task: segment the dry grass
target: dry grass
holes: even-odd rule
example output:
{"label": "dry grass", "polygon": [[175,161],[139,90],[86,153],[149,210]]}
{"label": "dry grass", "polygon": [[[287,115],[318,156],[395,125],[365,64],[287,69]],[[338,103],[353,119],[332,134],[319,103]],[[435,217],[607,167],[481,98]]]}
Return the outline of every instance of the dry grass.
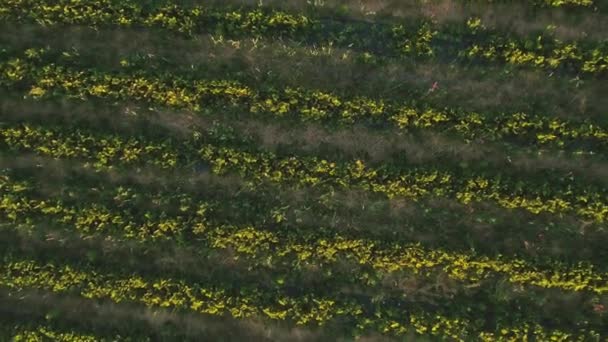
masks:
{"label": "dry grass", "polygon": [[[567,9],[552,8],[539,10],[533,15],[530,10],[532,5],[522,2],[513,1],[492,3],[484,1],[469,2],[450,0],[325,0],[323,8],[336,9],[354,19],[399,21],[406,19],[415,19],[426,18],[438,23],[462,22],[472,17],[480,17],[487,27],[510,31],[523,36],[543,30],[550,25],[554,25],[558,28],[553,32],[558,39],[573,40],[585,38],[600,40],[605,38],[605,33],[608,29],[608,16],[587,9],[582,20]],[[273,6],[284,7],[279,4],[273,4]]]}
{"label": "dry grass", "polygon": [[191,172],[187,170],[175,170],[169,171],[152,167],[123,168],[119,170],[112,169],[101,172],[83,166],[82,162],[69,160],[59,160],[32,154],[23,153],[16,157],[10,157],[4,156],[0,157],[0,168],[21,169],[38,169],[36,176],[42,186],[36,189],[46,196],[51,197],[61,194],[64,182],[69,178],[73,178],[79,175],[102,177],[106,185],[133,184],[139,186],[157,189],[173,189],[178,186],[185,191],[195,191],[212,187],[221,187],[226,194],[236,194],[247,186],[240,177],[233,175],[218,176],[207,172]]}
{"label": "dry grass", "polygon": [[537,172],[543,170],[549,170],[566,174],[573,174],[582,181],[593,180],[602,181],[601,183],[608,185],[604,180],[608,180],[608,164],[584,158],[577,158],[577,160],[567,159],[562,157],[547,155],[540,157],[535,157],[528,155],[521,154],[512,159],[513,166],[516,168],[525,172]]}
{"label": "dry grass", "polygon": [[260,3],[266,6],[292,11],[300,12],[314,9],[322,12],[326,10],[339,12],[343,17],[359,20],[368,20],[397,22],[407,19],[415,19],[426,18],[439,23],[460,22],[464,21],[471,17],[480,17],[487,27],[510,31],[517,34],[526,35],[544,30],[548,25],[556,25],[555,36],[560,39],[573,40],[584,38],[600,40],[605,38],[604,32],[608,32],[608,17],[604,14],[595,12],[590,9],[583,10],[583,17],[575,15],[569,9],[553,8],[537,9],[535,14],[531,13],[532,5],[523,1],[495,2],[485,1],[427,0],[321,0],[311,1],[315,6],[307,5],[305,1],[257,0],[213,0],[212,4],[226,4],[254,6]]}
{"label": "dry grass", "polygon": [[472,164],[483,161],[495,165],[497,169],[509,168],[523,174],[544,171],[556,172],[565,175],[571,173],[586,180],[608,185],[608,164],[603,161],[585,157],[573,157],[544,154],[539,155],[525,152],[507,155],[498,145],[478,142],[468,143],[436,133],[426,132],[415,136],[404,134],[396,130],[385,130],[379,132],[358,126],[349,129],[329,130],[318,124],[306,124],[293,128],[278,124],[267,123],[251,120],[243,120],[233,125],[245,135],[256,137],[265,149],[272,151],[283,145],[291,146],[310,152],[317,150],[323,145],[335,148],[348,158],[361,158],[373,164],[379,164],[389,161],[395,156],[406,156],[408,161],[415,165],[423,165],[447,159]]}
{"label": "dry grass", "polygon": [[117,304],[106,301],[94,301],[74,296],[58,295],[46,292],[34,291],[22,291],[16,295],[9,292],[3,291],[0,298],[0,310],[4,317],[8,318],[32,320],[43,320],[46,313],[51,312],[65,324],[70,324],[110,335],[117,334],[128,335],[136,331],[141,334],[149,335],[155,340],[159,340],[168,333],[177,332],[181,338],[200,341],[201,338],[212,340],[233,341],[311,341],[316,339],[314,334],[301,328],[290,330],[278,325],[262,321],[258,318],[242,319],[220,318],[192,313],[178,312],[173,310],[157,308],[148,308],[141,305],[126,303]]}

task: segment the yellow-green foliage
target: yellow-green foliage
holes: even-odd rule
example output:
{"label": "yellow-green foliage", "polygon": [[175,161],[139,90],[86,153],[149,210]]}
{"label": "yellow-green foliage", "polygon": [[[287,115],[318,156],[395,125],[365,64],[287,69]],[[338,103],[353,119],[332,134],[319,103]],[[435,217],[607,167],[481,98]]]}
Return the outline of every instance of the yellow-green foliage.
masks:
{"label": "yellow-green foliage", "polygon": [[[318,19],[274,10],[264,11],[258,8],[245,11],[219,11],[215,9],[198,6],[187,8],[171,4],[145,11],[136,1],[117,1],[105,0],[85,4],[80,0],[43,1],[23,0],[6,0],[0,6],[0,18],[6,20],[35,21],[43,25],[70,24],[79,24],[97,27],[103,25],[160,27],[192,36],[198,32],[220,28],[229,35],[267,35],[292,36],[297,32],[314,36],[323,34],[326,29]],[[607,54],[598,50],[580,51],[576,44],[563,44],[557,40],[553,41],[555,48],[531,50],[524,48],[525,40],[496,35],[493,39],[476,41],[470,46],[459,49],[464,56],[498,60],[504,63],[515,65],[528,65],[534,67],[551,69],[570,64],[577,71],[592,74],[604,74],[608,67]],[[439,34],[461,34],[450,31],[449,26],[443,27],[424,21],[416,27],[407,29],[402,25],[395,25],[386,31],[382,40],[388,49],[405,56],[433,57],[439,53],[440,47],[434,46],[434,38]],[[574,7],[593,7],[592,0],[543,0],[535,2],[544,6],[557,7],[565,6]],[[468,20],[463,27],[474,35],[485,29],[478,19]],[[344,42],[346,46],[359,45],[361,38],[351,37],[351,41]],[[344,23],[342,33],[347,34],[354,26]],[[335,43],[332,39],[326,38],[324,43]]]}
{"label": "yellow-green foliage", "polygon": [[585,139],[608,145],[608,131],[598,125],[588,124],[576,124],[555,118],[537,117],[525,113],[505,114],[491,118],[475,113],[461,113],[448,110],[426,109],[422,110],[405,105],[391,104],[362,97],[344,99],[329,93],[289,88],[273,93],[258,93],[249,87],[230,81],[209,81],[203,80],[187,81],[176,78],[165,78],[99,73],[86,70],[78,71],[51,64],[39,67],[26,59],[17,58],[0,65],[0,74],[5,77],[3,81],[10,85],[25,78],[32,78],[30,97],[39,98],[56,92],[74,98],[84,99],[95,97],[128,100],[142,100],[162,105],[199,111],[206,105],[225,103],[246,108],[249,112],[283,117],[288,114],[297,114],[303,121],[314,121],[337,120],[345,125],[370,120],[391,123],[402,129],[438,129],[457,132],[467,140],[480,136],[501,140],[505,137],[531,137],[539,145],[563,146],[567,142]]}
{"label": "yellow-green foliage", "polygon": [[43,342],[47,341],[66,342],[101,342],[106,340],[99,338],[92,335],[85,335],[70,333],[60,332],[54,331],[45,327],[41,327],[36,330],[25,330],[13,336],[12,340],[15,342]]}
{"label": "yellow-green foliage", "polygon": [[[608,272],[598,261],[604,254],[590,237],[604,239],[608,210],[608,190],[561,173],[529,180],[521,167],[515,172],[461,164],[413,166],[408,156],[373,156],[392,160],[371,166],[360,157],[336,157],[323,146],[314,151],[333,157],[322,157],[278,142],[274,153],[256,145],[253,138],[224,133],[222,123],[195,133],[191,138],[159,134],[147,118],[137,117],[153,130],[126,136],[101,119],[99,133],[77,120],[62,128],[64,117],[49,124],[31,115],[0,117],[0,227],[3,231],[0,286],[4,296],[17,303],[32,293],[70,298],[92,304],[103,302],[170,310],[178,317],[187,312],[187,325],[204,315],[247,320],[278,323],[282,327],[311,328],[325,338],[348,339],[376,333],[408,340],[416,338],[457,341],[600,341],[608,291]],[[569,120],[538,113],[478,113],[459,108],[429,106],[454,97],[441,87],[437,101],[436,83],[423,98],[383,99],[275,84],[271,72],[259,78],[270,81],[260,84],[232,69],[229,73],[244,81],[197,79],[179,65],[172,74],[159,58],[155,68],[147,68],[139,52],[116,58],[114,67],[99,67],[73,49],[62,51],[49,46],[20,49],[18,40],[5,39],[0,54],[0,88],[33,103],[41,99],[136,103],[206,115],[214,111],[228,111],[226,118],[249,117],[353,127],[387,127],[399,135],[429,130],[470,143],[490,141],[502,152],[521,147],[541,153],[606,154],[608,129],[588,120]],[[548,32],[526,36],[520,33],[499,31],[475,16],[458,22],[436,20],[435,5],[424,4],[426,19],[383,22],[348,18],[333,20],[314,14],[315,0],[306,15],[259,6],[226,8],[131,0],[5,0],[0,3],[0,21],[23,26],[79,26],[140,31],[196,40],[201,33],[238,47],[243,40],[272,41],[291,52],[300,49],[314,59],[320,52],[332,62],[360,63],[369,70],[407,60],[413,66],[423,59],[480,66],[488,62],[506,66],[547,70],[548,77],[576,74],[575,80],[601,78],[608,72],[607,42],[586,40],[561,41]],[[17,324],[6,329],[3,316],[0,334],[15,341],[116,341],[65,327],[60,313],[31,312],[51,325]],[[31,154],[69,162],[52,166],[78,165],[78,175],[58,175],[72,184],[47,184],[40,165],[29,165]],[[521,227],[509,227],[505,219],[489,229],[497,220],[476,209],[486,202],[513,216],[527,211]],[[528,3],[537,7],[589,7],[579,12],[604,10],[591,0],[535,0]],[[576,246],[589,241],[592,246],[574,258],[559,250],[563,239],[576,234]],[[170,184],[143,176],[142,169],[178,177],[193,168],[193,177]],[[334,192],[366,195],[360,214],[356,197],[336,206]],[[460,218],[447,207],[435,208],[437,198],[458,205],[459,214],[469,210],[476,216]],[[398,218],[410,201],[421,218]],[[507,238],[497,249],[478,245],[496,237]],[[428,239],[426,230],[446,232],[447,237]],[[19,320],[8,306],[6,321]],[[545,239],[544,229],[563,229]],[[201,270],[186,269],[195,258]],[[106,186],[118,175],[120,186]],[[188,258],[186,265],[174,266],[183,256]],[[346,57],[333,60],[334,49]],[[119,253],[104,253],[108,245]],[[8,103],[1,113],[14,111]],[[459,219],[451,229],[449,219]],[[148,190],[146,182],[158,182]]]}
{"label": "yellow-green foliage", "polygon": [[[608,205],[600,193],[588,192],[573,193],[570,189],[562,194],[556,189],[555,197],[513,194],[508,183],[497,179],[490,179],[479,176],[469,179],[458,179],[446,171],[413,170],[394,175],[366,167],[361,160],[341,164],[318,158],[279,157],[271,153],[254,154],[216,145],[203,145],[199,150],[199,154],[184,156],[191,161],[204,161],[211,164],[212,170],[216,174],[235,172],[255,181],[269,181],[281,183],[294,183],[306,186],[318,186],[326,184],[381,193],[390,198],[405,197],[415,200],[427,196],[452,197],[465,204],[481,201],[493,201],[503,207],[512,209],[521,208],[533,213],[572,213],[599,222],[605,222],[608,215]],[[96,168],[111,168],[118,164],[127,164],[139,161],[166,168],[175,167],[179,152],[167,144],[146,143],[132,138],[126,143],[117,137],[99,138],[78,133],[66,135],[43,129],[25,126],[0,129],[0,136],[6,145],[24,150],[28,150],[58,158],[65,157],[85,159]],[[141,155],[124,158],[130,151],[144,151]]]}
{"label": "yellow-green foliage", "polygon": [[[0,204],[0,211],[13,221],[27,219],[37,213],[42,213],[50,220],[73,226],[77,231],[85,234],[103,232],[112,226],[125,237],[142,240],[171,238],[181,234],[191,232],[214,248],[229,249],[246,256],[259,259],[261,264],[265,264],[265,256],[271,251],[275,258],[286,258],[297,260],[297,264],[332,264],[339,260],[351,260],[357,264],[369,266],[381,273],[404,271],[427,275],[439,269],[453,279],[473,283],[501,273],[511,282],[550,288],[578,291],[608,292],[608,274],[596,273],[590,265],[579,264],[575,269],[556,264],[555,270],[539,270],[524,260],[481,257],[470,254],[427,249],[418,244],[403,245],[397,244],[389,248],[378,248],[373,241],[347,238],[337,235],[332,239],[320,239],[305,243],[289,238],[283,238],[274,233],[249,226],[241,227],[226,225],[212,226],[205,215],[210,205],[206,203],[199,203],[192,206],[190,215],[171,217],[153,217],[146,214],[143,223],[132,216],[95,204],[82,208],[64,206],[61,202],[32,200],[20,195],[28,186],[23,183],[13,183],[5,176],[0,181],[0,189],[5,193]],[[127,189],[120,188],[118,193],[133,193]],[[359,281],[368,282],[364,276]],[[184,197],[184,202],[193,202]]]}
{"label": "yellow-green foliage", "polygon": [[[347,316],[356,320],[358,329],[376,328],[378,332],[400,335],[412,332],[423,335],[431,335],[463,341],[474,336],[472,332],[468,330],[470,322],[460,319],[451,319],[437,315],[422,315],[414,314],[406,315],[399,321],[388,319],[381,310],[376,312],[374,320],[364,317],[362,308],[358,304],[348,303],[339,303],[329,298],[320,298],[310,295],[298,297],[279,296],[268,301],[254,291],[248,294],[242,293],[238,296],[230,296],[220,289],[207,288],[180,281],[165,279],[148,280],[136,275],[124,277],[102,274],[93,271],[81,270],[68,266],[59,266],[52,264],[41,264],[28,260],[14,260],[1,264],[0,285],[16,290],[27,288],[42,289],[59,293],[76,293],[88,299],[108,299],[118,303],[123,302],[135,302],[154,307],[164,307],[198,312],[213,315],[224,315],[240,318],[262,315],[272,320],[289,320],[298,325],[310,324],[323,325],[337,316]],[[478,338],[489,341],[511,339],[524,334],[528,327],[517,327],[503,328],[504,332],[497,336],[492,333],[481,332]],[[538,326],[534,326],[536,336],[545,336],[563,339],[573,339],[574,335],[555,330],[546,330]],[[590,336],[597,336],[596,332],[581,330],[578,335],[581,342]]]}
{"label": "yellow-green foliage", "polygon": [[551,6],[555,7],[570,6],[574,6],[589,7],[595,4],[592,0],[544,0],[545,3]]}
{"label": "yellow-green foliage", "polygon": [[119,1],[105,0],[93,2],[87,2],[80,0],[45,1],[25,0],[10,0],[4,1],[0,8],[0,18],[16,20],[27,18],[43,25],[70,24],[79,24],[96,26],[105,25],[133,26],[138,25],[150,27],[159,27],[183,33],[192,34],[196,32],[204,20],[213,20],[221,22],[233,30],[248,31],[253,34],[261,34],[269,30],[278,29],[293,31],[310,26],[312,22],[307,17],[300,15],[293,15],[280,11],[273,11],[267,12],[257,9],[244,14],[238,11],[222,12],[217,12],[202,6],[195,6],[187,9],[171,4],[156,8],[152,12],[147,12],[135,1]]}

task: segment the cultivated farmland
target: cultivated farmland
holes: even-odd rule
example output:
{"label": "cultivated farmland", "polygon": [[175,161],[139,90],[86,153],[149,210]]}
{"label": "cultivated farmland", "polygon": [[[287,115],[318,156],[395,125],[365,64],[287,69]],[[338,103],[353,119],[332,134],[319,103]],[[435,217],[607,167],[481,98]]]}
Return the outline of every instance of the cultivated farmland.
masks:
{"label": "cultivated farmland", "polygon": [[604,0],[259,0],[0,0],[0,341],[608,341],[608,2]]}

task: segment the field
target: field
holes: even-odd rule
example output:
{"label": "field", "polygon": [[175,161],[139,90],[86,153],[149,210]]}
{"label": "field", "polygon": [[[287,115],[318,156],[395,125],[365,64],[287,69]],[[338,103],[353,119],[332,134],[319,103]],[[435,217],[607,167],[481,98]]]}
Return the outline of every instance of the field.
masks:
{"label": "field", "polygon": [[0,0],[0,341],[608,341],[608,0],[259,0]]}

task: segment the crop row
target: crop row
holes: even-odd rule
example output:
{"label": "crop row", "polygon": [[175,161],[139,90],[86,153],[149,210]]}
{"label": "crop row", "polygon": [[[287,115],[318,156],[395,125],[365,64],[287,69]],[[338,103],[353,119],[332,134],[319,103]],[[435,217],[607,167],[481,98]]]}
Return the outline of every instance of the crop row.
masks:
{"label": "crop row", "polygon": [[[294,236],[308,236],[314,230],[315,239],[333,239],[338,229],[343,237],[355,240],[362,239],[375,241],[377,246],[387,243],[408,244],[430,234],[433,238],[424,238],[424,247],[444,249],[448,251],[471,251],[493,258],[498,255],[522,258],[541,268],[557,259],[571,266],[581,261],[592,264],[602,271],[606,269],[602,262],[606,255],[603,247],[608,241],[602,224],[588,225],[583,233],[579,224],[556,217],[537,217],[533,214],[521,215],[514,221],[510,210],[489,211],[485,208],[479,211],[477,205],[462,205],[455,209],[453,205],[434,206],[426,200],[408,204],[409,210],[395,213],[390,201],[367,194],[358,202],[362,205],[353,206],[343,202],[349,190],[327,192],[323,189],[305,188],[298,198],[292,197],[292,189],[269,183],[250,186],[233,179],[226,185],[226,178],[213,176],[206,180],[190,183],[189,177],[171,178],[172,170],[154,172],[155,178],[164,179],[163,183],[148,183],[144,185],[125,179],[110,179],[107,172],[80,169],[80,163],[73,164],[75,174],[48,181],[44,167],[21,167],[16,166],[5,173],[14,182],[25,181],[28,185],[28,192],[20,194],[39,201],[49,197],[61,200],[64,206],[72,206],[91,201],[112,208],[120,208],[138,216],[144,216],[160,208],[169,215],[180,215],[197,203],[208,203],[206,214],[213,225],[221,225],[227,222],[234,225],[263,227],[267,229],[285,231]],[[472,234],[477,224],[485,224],[490,231],[492,244],[486,235]],[[63,185],[51,191],[54,195],[36,190],[48,188],[49,183]],[[122,202],[124,192],[138,194]],[[38,162],[47,167],[55,162],[43,159]],[[533,246],[528,246],[524,241],[532,242]]]}
{"label": "crop row", "polygon": [[553,213],[574,213],[603,223],[608,213],[608,207],[602,201],[603,196],[597,193],[588,193],[576,195],[569,191],[555,196],[542,198],[541,192],[535,194],[532,189],[522,189],[518,191],[499,178],[492,179],[480,176],[473,178],[463,179],[446,172],[413,170],[396,175],[368,168],[360,160],[342,165],[317,158],[299,159],[293,157],[279,158],[271,152],[257,155],[228,148],[207,145],[200,150],[202,158],[210,163],[214,172],[218,174],[237,172],[241,175],[261,181],[268,180],[275,182],[290,182],[307,186],[328,185],[352,189],[360,189],[384,194],[389,197],[402,197],[416,199],[426,196],[447,197],[454,198],[465,204],[472,202],[493,201],[505,208],[521,208],[534,213],[546,212]]}
{"label": "crop row", "polygon": [[[355,323],[358,331],[375,330],[380,332],[401,335],[409,331],[459,340],[475,336],[468,330],[470,322],[463,320],[425,314],[410,313],[405,310],[395,313],[376,311],[371,319],[364,314],[365,308],[353,302],[338,302],[330,298],[318,298],[308,295],[297,297],[282,296],[269,298],[254,290],[240,291],[239,295],[234,296],[221,289],[207,288],[198,284],[189,284],[182,281],[169,279],[148,279],[135,275],[126,277],[101,274],[81,267],[63,266],[52,264],[41,264],[29,260],[9,259],[3,263],[0,278],[0,285],[16,290],[33,288],[59,293],[76,293],[88,299],[108,299],[118,303],[125,302],[136,302],[152,307],[164,307],[215,315],[225,315],[237,318],[258,317],[275,320],[287,320],[299,325],[324,325],[335,319],[348,319]],[[498,333],[480,333],[477,337],[482,340],[497,340],[520,339],[531,333],[537,338],[543,339],[552,338],[559,340],[580,340],[599,339],[599,333],[582,329],[575,335],[557,331],[547,331],[537,325],[525,325],[520,327],[501,328]]]}
{"label": "crop row", "polygon": [[448,60],[458,59],[463,60],[480,59],[515,65],[525,65],[553,70],[559,68],[566,68],[579,73],[602,74],[608,70],[608,47],[602,44],[589,44],[565,43],[544,34],[523,39],[486,30],[477,18],[472,18],[465,24],[457,24],[438,26],[426,21],[413,25],[391,25],[354,22],[338,22],[262,8],[225,11],[197,6],[186,8],[171,4],[162,7],[146,8],[134,2],[117,2],[108,0],[85,4],[77,0],[50,1],[12,0],[4,2],[0,8],[0,19],[10,21],[34,21],[44,25],[71,24],[99,26],[104,25],[158,27],[191,35],[203,32],[223,34],[230,36],[257,35],[298,39],[308,42],[321,43],[373,51],[394,56],[422,56],[427,57],[440,56]]}
{"label": "crop row", "polygon": [[[259,264],[263,265],[273,258],[282,265],[288,259],[296,269],[309,262],[318,265],[332,264],[339,259],[351,260],[360,265],[366,265],[379,272],[388,273],[406,270],[427,275],[439,268],[452,278],[472,283],[488,278],[495,274],[503,274],[513,283],[529,284],[547,288],[558,288],[577,291],[587,290],[599,293],[608,292],[608,276],[594,271],[592,267],[582,264],[572,269],[556,263],[553,270],[540,270],[522,260],[493,259],[467,254],[425,249],[418,244],[403,245],[397,244],[387,247],[378,247],[374,241],[349,239],[337,235],[331,239],[318,238],[313,231],[302,237],[266,230],[260,230],[251,226],[242,227],[227,225],[214,226],[208,218],[208,211],[213,205],[202,202],[182,205],[180,215],[168,216],[163,212],[152,213],[148,212],[143,215],[130,214],[123,208],[118,211],[98,203],[86,207],[66,206],[61,201],[47,200],[34,200],[20,194],[28,188],[25,183],[12,183],[6,177],[0,187],[4,194],[0,203],[2,212],[9,220],[26,222],[30,219],[42,215],[45,221],[68,226],[85,235],[114,231],[126,238],[133,238],[137,240],[178,238],[183,241],[194,240],[208,245],[213,248],[230,249],[240,254],[259,260]],[[135,201],[138,195],[122,187],[116,197],[121,202]],[[376,281],[364,274],[354,282],[362,282],[372,284]],[[183,197],[183,203],[189,202]]]}
{"label": "crop row", "polygon": [[[303,293],[320,298],[331,298],[337,302],[354,302],[365,308],[365,315],[372,315],[376,310],[389,311],[396,315],[405,308],[410,312],[424,312],[474,322],[469,331],[494,331],[499,327],[508,327],[539,324],[547,329],[557,328],[565,332],[574,333],[583,329],[601,331],[606,322],[595,310],[595,304],[605,302],[605,296],[585,292],[569,293],[556,289],[548,290],[531,286],[507,284],[503,277],[495,277],[468,288],[467,283],[450,279],[440,272],[428,277],[407,272],[395,274],[372,285],[351,282],[354,273],[360,274],[365,268],[347,260],[341,260],[334,264],[322,265],[309,265],[302,269],[289,265],[280,265],[281,260],[272,258],[272,266],[255,266],[258,261],[229,250],[211,249],[202,243],[196,243],[190,246],[180,245],[179,257],[167,250],[167,246],[174,246],[175,240],[161,243],[136,243],[105,235],[81,237],[76,233],[49,227],[43,218],[30,227],[3,224],[0,245],[5,254],[28,259],[33,257],[39,263],[53,263],[57,265],[80,265],[84,262],[87,268],[93,268],[99,273],[130,275],[134,272],[147,279],[163,278],[179,279],[189,283],[203,284],[207,287],[220,288],[237,297],[242,290],[251,288],[269,297],[298,296]],[[585,298],[572,304],[566,313],[551,304],[561,302],[564,295]],[[331,325],[331,330],[353,327],[350,323],[341,321]],[[82,259],[84,250],[88,258]]]}
{"label": "crop row", "polygon": [[[521,113],[486,116],[480,114],[446,109],[421,108],[362,97],[346,99],[330,93],[293,88],[274,91],[258,91],[234,81],[186,80],[169,75],[156,77],[140,73],[112,73],[73,69],[51,64],[40,66],[27,58],[13,59],[0,65],[0,84],[10,87],[19,86],[29,88],[29,95],[36,98],[54,95],[61,95],[73,98],[108,98],[112,99],[146,101],[154,104],[203,112],[211,107],[230,106],[242,112],[278,118],[289,116],[305,121],[335,122],[346,125],[364,123],[396,126],[403,130],[424,130],[429,129],[456,134],[467,140],[482,139],[515,141],[520,143],[562,148],[575,148],[582,144],[590,147],[592,155],[595,146],[600,151],[608,145],[608,132],[603,128],[591,123],[578,123]],[[26,50],[31,59],[41,58],[39,50]]]}
{"label": "crop row", "polygon": [[35,330],[28,329],[16,330],[11,338],[11,341],[16,342],[37,342],[45,341],[68,342],[102,342],[107,340],[91,335],[86,335],[77,333],[56,331],[43,326],[42,326]]}
{"label": "crop row", "polygon": [[205,143],[199,134],[199,139],[182,142],[179,147],[169,141],[153,143],[130,138],[126,140],[118,136],[97,136],[81,132],[63,133],[39,127],[19,126],[0,129],[0,136],[6,147],[23,151],[31,151],[56,158],[76,158],[85,159],[97,168],[108,168],[114,164],[123,165],[144,163],[169,169],[178,166],[178,159],[182,166],[195,163],[207,163],[215,174],[237,173],[250,180],[261,182],[267,181],[316,187],[320,186],[362,190],[385,195],[390,198],[403,197],[415,200],[431,196],[453,198],[465,204],[473,202],[490,201],[508,209],[521,208],[533,213],[575,214],[600,223],[605,222],[608,215],[608,206],[605,202],[605,195],[601,189],[578,188],[570,184],[563,184],[563,189],[555,189],[556,184],[535,185],[531,184],[513,184],[499,176],[490,178],[479,175],[458,176],[449,172],[416,168],[397,172],[384,169],[367,168],[359,159],[353,162],[339,163],[313,157],[280,156],[269,152],[251,152]]}
{"label": "crop row", "polygon": [[567,0],[546,0],[539,3],[541,3],[552,7],[573,6],[589,7],[593,6],[593,1],[589,0],[571,0],[573,1]]}
{"label": "crop row", "polygon": [[[163,325],[146,324],[140,317],[128,317],[138,311],[125,309],[118,304],[111,304],[115,311],[107,312],[94,305],[88,305],[87,299],[64,296],[43,291],[27,291],[17,298],[4,288],[2,288],[3,315],[0,319],[0,340],[16,342],[146,342],[170,339],[184,341],[196,341],[200,336],[193,339],[191,334],[181,332],[178,327]],[[225,337],[224,335],[208,333],[202,328],[204,336],[212,335]],[[81,305],[74,310],[75,302]],[[164,310],[151,309],[156,313]],[[77,315],[85,311],[88,315]],[[102,305],[108,308],[109,302]],[[89,307],[83,309],[84,304]],[[201,323],[207,320],[201,319]]]}
{"label": "crop row", "polygon": [[[497,62],[515,66],[520,65],[551,70],[566,67],[583,73],[596,74],[601,74],[608,71],[608,54],[605,46],[595,48],[587,50],[581,47],[575,42],[567,43],[542,35],[530,38],[524,42],[487,30],[479,18],[472,18],[467,21],[470,36],[466,37],[472,42],[464,50],[458,51],[458,55],[470,60],[476,60]],[[457,38],[447,34],[442,37],[448,41]]]}
{"label": "crop row", "polygon": [[[75,230],[79,229],[87,235],[99,232],[106,234],[117,230],[119,234],[131,233],[135,231],[132,227],[139,227],[144,231],[140,235],[150,237],[155,227],[164,226],[175,226],[175,222],[179,221],[177,225],[181,230],[177,232],[173,230],[158,231],[153,234],[155,239],[178,236],[184,234],[184,228],[187,236],[190,226],[196,226],[195,213],[200,206],[196,203],[192,203],[185,197],[180,197],[176,204],[180,207],[180,213],[176,216],[167,216],[163,213],[155,214],[152,207],[152,214],[131,211],[138,207],[140,202],[156,202],[167,196],[160,194],[158,200],[155,195],[151,198],[141,196],[141,193],[132,193],[130,189],[121,188],[115,196],[111,194],[103,196],[107,198],[114,198],[107,204],[103,204],[98,200],[91,199],[94,205],[87,205],[67,206],[61,203],[57,206],[55,200],[42,200],[47,204],[41,205],[42,209],[50,212],[41,217],[41,222],[51,224],[59,219],[53,217],[52,212],[56,211],[63,206],[65,222],[58,222],[68,224],[68,227],[74,227],[74,220],[70,222],[74,215],[78,216],[75,221],[78,226]],[[39,214],[35,210],[22,213],[17,213],[13,216],[27,219],[34,218]],[[123,222],[129,222],[129,230],[125,232],[120,226],[112,225],[110,221]],[[24,192],[20,189],[33,187],[25,184],[19,184],[15,185],[7,184],[9,188],[15,186],[19,194]],[[26,207],[36,206],[40,201],[32,201],[26,198],[22,201],[17,199],[17,202],[26,203]],[[258,255],[265,250],[258,249],[255,253],[259,253],[254,259],[261,260],[268,260],[266,255]],[[282,238],[279,233],[274,236],[288,243],[300,243],[302,242]],[[324,263],[333,262],[315,256],[314,263]],[[94,184],[92,190],[82,189],[81,194],[93,191],[97,192],[97,188]],[[231,244],[227,247],[234,250],[240,250],[239,245]],[[321,240],[314,234],[307,240],[316,241]],[[167,200],[158,203],[165,211]],[[292,255],[287,255],[288,259],[293,259],[298,256],[293,252]],[[119,211],[107,209],[115,206],[120,207]],[[286,256],[273,260],[280,263]],[[72,202],[79,203],[83,200],[76,199]],[[188,237],[180,240],[191,241]],[[233,227],[237,232],[240,227]],[[222,228],[231,229],[231,227],[225,226]],[[312,250],[320,250],[320,246]],[[347,252],[346,258],[351,259]],[[71,192],[78,190],[67,189]],[[187,217],[183,217],[185,210]],[[10,204],[11,200],[4,202]],[[338,255],[338,259],[344,255]],[[254,229],[251,233],[256,234]],[[20,207],[17,205],[11,207]],[[274,252],[270,252],[274,256]]]}

